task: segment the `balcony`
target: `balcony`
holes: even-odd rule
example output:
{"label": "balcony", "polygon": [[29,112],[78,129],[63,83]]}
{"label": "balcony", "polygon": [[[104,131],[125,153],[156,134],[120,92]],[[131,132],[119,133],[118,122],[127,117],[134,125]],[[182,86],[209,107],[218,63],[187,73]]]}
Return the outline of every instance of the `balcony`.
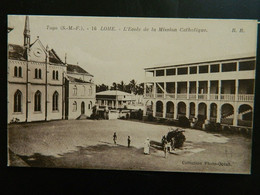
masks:
{"label": "balcony", "polygon": [[[155,94],[156,99],[157,98],[164,99],[165,96],[165,99],[174,99],[183,100],[187,100],[187,96],[190,100],[197,100],[195,99],[202,100],[210,100],[219,101],[217,100],[226,101],[236,101],[253,102],[254,100],[254,94],[238,94],[236,100],[236,95],[234,94],[208,94],[186,94],[187,93],[182,94],[166,93],[164,97],[164,93],[159,93]],[[154,94],[152,93],[147,93],[145,96],[146,99],[154,98]]]}

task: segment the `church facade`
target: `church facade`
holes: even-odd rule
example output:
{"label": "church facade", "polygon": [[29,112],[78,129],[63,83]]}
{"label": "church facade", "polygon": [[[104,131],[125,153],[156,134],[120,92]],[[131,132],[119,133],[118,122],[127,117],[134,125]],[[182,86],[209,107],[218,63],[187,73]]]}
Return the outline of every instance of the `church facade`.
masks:
{"label": "church facade", "polygon": [[[72,111],[65,108],[66,104],[66,100],[70,98],[70,93],[66,93],[66,84],[69,85],[72,83],[66,81],[70,77],[67,74],[67,69],[68,65],[61,60],[54,50],[47,47],[44,47],[39,38],[39,36],[32,44],[30,38],[29,17],[26,15],[24,33],[24,45],[9,44],[8,47],[8,112],[8,123],[13,122],[20,122],[43,121],[56,120],[70,118],[72,118],[67,116],[73,115]],[[94,85],[94,83],[86,81],[86,85]],[[92,91],[95,98],[95,90]]]}

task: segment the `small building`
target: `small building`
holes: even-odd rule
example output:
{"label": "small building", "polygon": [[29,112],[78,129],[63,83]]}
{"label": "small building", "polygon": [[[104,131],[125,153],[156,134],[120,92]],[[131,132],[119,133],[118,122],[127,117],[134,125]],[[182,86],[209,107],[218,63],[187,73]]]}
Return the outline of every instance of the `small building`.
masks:
{"label": "small building", "polygon": [[89,117],[92,113],[92,109],[95,103],[95,85],[93,82],[93,75],[92,75],[82,68],[80,66],[76,65],[68,64],[67,67],[66,81],[65,90],[66,95],[65,108],[65,118],[68,119],[76,119],[80,117],[83,118]]}
{"label": "small building", "polygon": [[129,93],[117,90],[107,90],[109,91],[104,91],[96,93],[96,101],[98,106],[101,107],[108,107],[108,109],[115,109],[126,108],[131,105],[135,104],[135,99],[134,95]]}

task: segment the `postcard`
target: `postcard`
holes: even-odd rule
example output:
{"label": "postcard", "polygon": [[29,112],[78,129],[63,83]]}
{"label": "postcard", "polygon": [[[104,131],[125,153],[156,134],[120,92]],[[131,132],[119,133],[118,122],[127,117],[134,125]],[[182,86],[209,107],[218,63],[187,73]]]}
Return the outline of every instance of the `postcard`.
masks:
{"label": "postcard", "polygon": [[8,114],[7,119],[8,127],[8,166],[15,167],[65,168],[181,172],[251,174],[251,160],[254,108],[257,30],[257,20],[219,19],[137,18],[119,17],[46,16],[30,15],[8,15],[8,65],[7,80],[8,98]]}

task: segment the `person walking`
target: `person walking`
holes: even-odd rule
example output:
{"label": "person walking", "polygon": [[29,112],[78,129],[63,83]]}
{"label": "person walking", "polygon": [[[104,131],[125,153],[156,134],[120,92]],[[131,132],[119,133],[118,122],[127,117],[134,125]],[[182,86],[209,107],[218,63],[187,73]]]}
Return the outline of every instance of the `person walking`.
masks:
{"label": "person walking", "polygon": [[117,138],[116,132],[114,132],[113,138],[114,144],[116,144]]}
{"label": "person walking", "polygon": [[163,140],[163,146],[164,154],[164,158],[167,158],[167,151],[168,153],[167,149],[168,151],[167,146],[167,142],[166,138],[164,139]]}
{"label": "person walking", "polygon": [[128,144],[128,149],[130,147],[131,139],[129,135],[127,140]]}
{"label": "person walking", "polygon": [[144,144],[144,154],[149,154],[149,150],[150,144],[149,138],[147,138]]}

